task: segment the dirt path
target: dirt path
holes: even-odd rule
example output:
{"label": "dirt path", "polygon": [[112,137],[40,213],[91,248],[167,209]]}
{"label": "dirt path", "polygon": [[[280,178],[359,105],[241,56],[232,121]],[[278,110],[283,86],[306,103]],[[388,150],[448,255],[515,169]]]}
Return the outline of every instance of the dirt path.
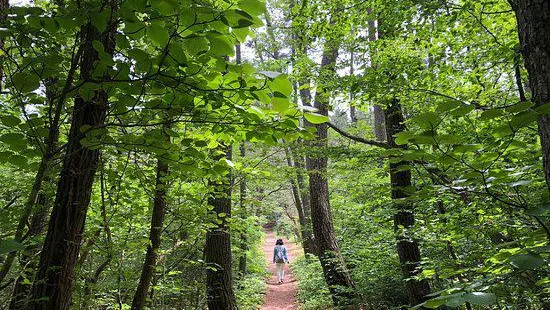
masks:
{"label": "dirt path", "polygon": [[[273,251],[275,244],[277,238],[272,231],[266,231],[266,240],[263,249],[265,257],[269,264],[268,270],[273,274],[267,282],[268,287],[264,305],[259,309],[264,310],[289,310],[298,309],[296,298],[297,284],[291,270],[288,265],[285,265],[284,284],[277,284],[276,269],[276,265],[272,263],[273,259]],[[285,239],[284,241],[290,263],[297,257],[299,249],[296,245]]]}

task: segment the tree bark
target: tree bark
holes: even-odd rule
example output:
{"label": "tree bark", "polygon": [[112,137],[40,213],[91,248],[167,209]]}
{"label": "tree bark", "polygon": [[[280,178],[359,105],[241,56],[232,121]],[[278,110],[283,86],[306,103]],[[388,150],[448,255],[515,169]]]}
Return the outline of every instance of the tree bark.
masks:
{"label": "tree bark", "polygon": [[[156,174],[155,195],[154,199],[149,238],[149,243],[141,273],[140,280],[134,296],[131,309],[134,310],[140,310],[144,309],[146,303],[146,299],[150,284],[154,274],[159,250],[161,242],[161,236],[165,214],[166,204],[166,196],[168,189],[168,184],[167,179],[169,172],[168,164],[162,159],[158,157],[157,161]],[[170,139],[167,135],[167,143],[170,144]],[[167,125],[163,125],[165,129],[170,127]]]}
{"label": "tree bark", "polygon": [[374,104],[373,108],[374,120],[374,126],[373,126],[376,139],[378,141],[382,142],[386,140],[386,133],[385,122],[384,117],[385,119],[383,108],[379,105]]}
{"label": "tree bark", "polygon": [[[414,278],[422,273],[420,264],[421,258],[418,242],[412,238],[407,233],[407,229],[414,227],[414,219],[413,206],[405,200],[410,196],[408,192],[412,186],[411,175],[411,170],[402,168],[409,163],[405,161],[395,162],[390,161],[391,197],[397,207],[397,211],[394,215],[394,230],[396,231],[397,245],[397,250],[403,274],[405,278],[405,283],[411,305],[416,305],[426,300],[426,295],[430,293],[430,287],[426,279],[418,280]],[[401,106],[397,99],[393,99],[386,109],[385,114],[385,119],[387,138],[388,144],[393,147],[399,147],[395,142],[395,135],[405,130],[404,120]]]}
{"label": "tree bark", "polygon": [[[0,0],[0,28],[4,27],[7,21],[8,12],[9,6],[9,0]],[[3,75],[4,70],[3,66],[4,62],[3,58],[5,57],[0,56],[0,93],[3,89],[3,83],[4,73]],[[0,37],[0,49],[1,51],[4,47],[4,37]]]}
{"label": "tree bark", "polygon": [[[355,297],[355,284],[350,275],[337,243],[333,225],[332,213],[330,207],[327,175],[328,158],[324,155],[310,155],[306,156],[306,165],[309,175],[309,190],[313,229],[320,260],[323,270],[324,276],[330,291],[334,303],[336,307],[353,305]],[[338,55],[338,46],[330,39],[326,44],[322,57],[321,70],[328,74],[335,74],[334,66]],[[326,123],[317,125],[307,124],[316,128],[315,138],[311,144],[313,148],[320,150],[327,147],[328,131],[328,125]],[[318,109],[318,113],[328,117],[329,93],[319,87],[313,106]]]}
{"label": "tree bark", "polygon": [[[304,201],[302,193],[302,189],[298,180],[300,175],[302,179],[301,181],[303,182],[303,176],[296,170],[296,174],[292,173],[289,179],[291,187],[291,191],[294,199],[296,209],[298,213],[298,220],[300,228],[300,232],[299,234],[303,249],[305,254],[316,255],[315,247],[313,245],[314,240],[313,239],[311,228],[311,219],[306,212],[304,205]],[[292,154],[290,149],[285,148],[285,155],[287,162],[288,166],[294,170],[301,169],[297,166],[299,165],[293,161]]]}
{"label": "tree bark", "polygon": [[[532,92],[532,101],[538,106],[550,103],[550,2],[547,0],[510,0],[516,15],[519,38],[521,49],[528,75],[530,88]],[[550,115],[546,114],[539,117],[538,122],[538,131],[541,141],[543,168],[548,189],[550,190]]]}
{"label": "tree bark", "polygon": [[[95,173],[98,166],[99,150],[91,150],[81,144],[81,139],[86,136],[79,130],[83,126],[95,127],[104,124],[108,103],[108,95],[102,90],[98,90],[90,101],[77,96],[75,102],[67,145],[67,152],[64,159],[56,193],[56,197],[50,218],[48,230],[41,255],[38,271],[31,292],[31,301],[27,309],[40,310],[65,310],[69,308],[70,304],[75,266],[81,241]],[[86,81],[91,79],[95,64],[99,59],[98,54],[92,46],[91,42],[95,40],[101,41],[105,48],[105,52],[112,55],[115,47],[114,36],[116,29],[116,24],[110,21],[108,29],[101,35],[91,23],[84,25],[81,30],[83,50],[80,62],[80,70],[81,80]]]}
{"label": "tree bark", "polygon": [[[248,242],[248,238],[246,232],[241,234],[240,239],[240,245],[241,255],[239,259],[239,272],[243,278],[246,274],[247,270],[247,260]],[[240,194],[239,199],[241,212],[246,216],[247,215],[246,208],[246,202],[245,202],[247,194],[247,186],[246,179],[244,175],[240,182]],[[240,145],[240,156],[244,159],[246,155],[246,150],[244,141]],[[240,56],[240,45],[239,47],[239,51],[238,55]]]}
{"label": "tree bark", "polygon": [[[385,141],[386,137],[385,118],[383,109],[380,105],[374,104],[373,107],[373,130],[377,141]],[[377,40],[377,29],[375,19],[371,18],[368,22],[368,38],[371,43]],[[370,50],[370,57],[371,65],[375,66],[372,59],[375,51],[371,45]],[[367,9],[368,14],[372,14],[372,9]]]}
{"label": "tree bark", "polygon": [[[215,190],[208,199],[209,204],[213,207],[213,213],[219,221],[216,225],[207,232],[205,248],[206,276],[206,286],[207,304],[209,310],[232,310],[237,309],[236,301],[232,284],[232,270],[231,266],[232,260],[230,239],[229,224],[227,220],[231,217],[231,172],[220,181],[210,181]],[[227,158],[231,159],[231,147],[226,147],[226,154]],[[215,159],[220,159],[224,157],[219,157]]]}

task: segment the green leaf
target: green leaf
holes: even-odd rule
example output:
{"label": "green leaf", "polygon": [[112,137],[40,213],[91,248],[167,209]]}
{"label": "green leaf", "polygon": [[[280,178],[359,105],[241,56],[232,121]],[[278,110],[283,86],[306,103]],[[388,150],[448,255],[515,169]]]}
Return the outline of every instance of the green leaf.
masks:
{"label": "green leaf", "polygon": [[155,1],[151,1],[151,5],[160,13],[164,15],[169,15],[173,14],[176,10],[178,4],[173,1],[167,0],[153,0]]}
{"label": "green leaf", "polygon": [[471,304],[478,305],[490,305],[495,303],[496,301],[496,295],[492,293],[477,292],[473,292],[471,293],[466,293],[464,296],[464,300],[471,303]]}
{"label": "green leaf", "polygon": [[431,309],[435,309],[439,307],[440,306],[444,305],[446,301],[443,299],[432,299],[430,300],[429,300],[424,303],[424,307]]}
{"label": "green leaf", "polygon": [[147,33],[148,37],[153,41],[153,43],[159,47],[165,47],[168,42],[170,37],[169,34],[168,30],[164,27],[160,25],[155,23],[150,26]]}
{"label": "green leaf", "polygon": [[250,31],[249,28],[233,28],[231,31],[235,36],[238,40],[239,42],[244,43]]}
{"label": "green leaf", "polygon": [[169,52],[173,59],[174,59],[181,65],[186,64],[187,62],[187,58],[183,49],[180,43],[172,42],[169,45]]}
{"label": "green leaf", "polygon": [[4,142],[12,147],[20,148],[21,146],[25,146],[26,144],[24,135],[23,135],[19,133],[7,133],[0,136],[0,141]]}
{"label": "green leaf", "polygon": [[522,102],[520,102],[512,106],[513,107],[506,108],[506,111],[511,113],[515,113],[524,111],[534,106],[534,103],[526,101]]}
{"label": "green leaf", "polygon": [[38,77],[34,75],[23,73],[15,73],[12,77],[14,87],[20,92],[25,93],[31,92],[35,90],[40,87],[40,82]]}
{"label": "green leaf", "polygon": [[98,40],[94,40],[92,43],[93,48],[99,53],[104,53],[104,48],[103,44],[99,41]]}
{"label": "green leaf", "polygon": [[504,111],[501,109],[491,109],[493,110],[489,110],[483,111],[479,119],[486,120],[496,118],[501,116],[504,115]]}
{"label": "green leaf", "polygon": [[21,155],[17,154],[12,154],[12,155],[8,157],[8,162],[20,168],[25,168],[27,165],[27,158]]}
{"label": "green leaf", "polygon": [[215,55],[218,56],[232,56],[234,53],[234,46],[233,44],[229,42],[228,38],[226,36],[218,35],[208,35],[207,37],[210,42],[210,52]]}
{"label": "green leaf", "polygon": [[290,82],[287,75],[285,74],[281,74],[276,77],[269,83],[272,91],[275,92],[273,93],[278,92],[282,94],[286,97],[288,98],[290,97],[293,90],[292,84]]}
{"label": "green leaf", "polygon": [[463,105],[458,108],[450,112],[450,114],[456,117],[458,117],[463,116],[469,113],[475,109],[474,105]]}
{"label": "green leaf", "polygon": [[5,115],[0,117],[0,121],[5,125],[9,127],[17,126],[21,121],[19,118],[12,115]]}
{"label": "green leaf", "polygon": [[289,100],[285,98],[281,98],[273,97],[272,100],[273,106],[273,110],[274,110],[281,113],[285,111],[289,108],[290,104]]}
{"label": "green leaf", "polygon": [[104,32],[107,28],[107,20],[109,16],[107,11],[103,11],[105,12],[93,12],[91,15],[91,19],[92,23],[96,29],[97,29],[101,32]]}
{"label": "green leaf", "polygon": [[243,0],[239,2],[238,6],[243,10],[252,15],[260,15],[266,12],[267,11],[265,2],[264,1],[254,0]]}
{"label": "green leaf", "polygon": [[25,248],[21,243],[16,241],[13,239],[8,239],[0,241],[0,255],[16,251],[14,252],[20,251],[25,249]]}
{"label": "green leaf", "polygon": [[329,117],[327,116],[315,113],[304,113],[304,116],[306,120],[313,124],[320,124],[325,123],[329,121]]}
{"label": "green leaf", "polygon": [[196,55],[207,50],[208,50],[208,41],[205,37],[201,36],[194,36],[190,37],[184,38],[183,48],[192,56]]}
{"label": "green leaf", "polygon": [[531,254],[516,254],[507,259],[513,266],[519,269],[529,270],[530,269],[534,269],[538,267],[539,267],[545,263],[545,260],[541,257],[537,255]]}

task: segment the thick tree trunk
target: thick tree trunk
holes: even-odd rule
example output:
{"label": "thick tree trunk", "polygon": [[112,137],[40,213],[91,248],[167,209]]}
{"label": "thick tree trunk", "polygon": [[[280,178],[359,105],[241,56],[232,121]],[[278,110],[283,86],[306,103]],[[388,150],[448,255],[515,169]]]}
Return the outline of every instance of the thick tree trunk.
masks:
{"label": "thick tree trunk", "polygon": [[[79,129],[83,126],[95,127],[104,124],[108,103],[108,95],[103,91],[96,91],[94,97],[88,101],[76,96],[66,153],[57,187],[56,197],[50,218],[48,230],[41,255],[36,278],[33,285],[31,300],[28,308],[35,310],[65,310],[69,308],[74,275],[74,270],[78,255],[94,178],[98,163],[99,151],[86,148],[80,142],[84,135]],[[92,46],[91,41],[98,40],[103,43],[106,53],[112,54],[114,50],[114,34],[116,26],[112,22],[104,34],[100,34],[91,23],[82,27],[82,33],[83,51],[80,63],[80,71],[81,79],[85,81],[90,79],[94,68],[94,63],[99,59],[98,54]]]}
{"label": "thick tree trunk", "polygon": [[[530,88],[532,92],[532,100],[538,106],[550,103],[550,1],[546,0],[515,0],[511,2],[516,14],[521,51],[528,74]],[[546,114],[538,118],[538,129],[541,142],[543,165],[547,186],[550,191],[550,115]]]}
{"label": "thick tree trunk", "polygon": [[[427,280],[418,280],[413,278],[422,273],[420,265],[421,257],[418,242],[409,236],[408,237],[406,230],[414,226],[414,219],[413,206],[404,199],[409,197],[409,191],[412,186],[411,173],[410,169],[402,169],[408,162],[403,161],[399,162],[390,162],[391,197],[397,207],[397,211],[394,217],[394,228],[397,233],[397,250],[404,277],[406,278],[405,283],[411,305],[416,305],[426,300],[426,296],[431,291]],[[388,144],[393,147],[399,147],[395,142],[395,134],[405,131],[404,120],[401,107],[397,99],[393,99],[386,109],[385,114],[386,131]]]}
{"label": "thick tree trunk", "polygon": [[[332,215],[330,207],[327,174],[328,158],[323,155],[307,155],[306,160],[306,165],[309,175],[309,191],[313,230],[321,264],[323,269],[325,280],[329,287],[335,306],[353,305],[355,296],[355,285],[342,257],[337,243],[333,225]],[[333,42],[328,42],[322,57],[321,70],[328,74],[335,73],[334,67],[338,54],[338,49]],[[315,125],[316,131],[315,138],[311,145],[314,148],[321,149],[327,147],[328,131],[328,124]],[[318,109],[318,114],[328,115],[329,96],[328,92],[319,89],[316,95],[314,107]]]}
{"label": "thick tree trunk", "polygon": [[[229,224],[227,220],[231,217],[231,172],[221,181],[211,182],[214,191],[208,200],[209,204],[213,207],[213,212],[220,221],[216,226],[212,228],[207,232],[205,248],[205,260],[207,267],[206,291],[208,308],[210,310],[232,310],[237,309],[236,301],[232,284],[232,270],[231,266],[232,260],[230,239]],[[231,159],[231,147],[226,147],[227,158]]]}
{"label": "thick tree trunk", "polygon": [[160,158],[157,161],[156,174],[155,195],[154,199],[149,238],[149,242],[138,286],[134,295],[131,310],[140,310],[144,309],[147,295],[153,274],[154,274],[159,250],[161,242],[161,236],[165,214],[166,204],[166,200],[165,200],[168,189],[167,177],[169,172],[168,164]]}

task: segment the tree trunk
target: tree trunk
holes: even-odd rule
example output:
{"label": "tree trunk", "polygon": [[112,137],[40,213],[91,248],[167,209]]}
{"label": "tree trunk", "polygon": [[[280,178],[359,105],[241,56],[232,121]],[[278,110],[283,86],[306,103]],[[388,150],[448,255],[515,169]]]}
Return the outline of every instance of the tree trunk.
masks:
{"label": "tree trunk", "polygon": [[300,195],[304,215],[305,219],[305,232],[307,239],[306,241],[308,245],[307,246],[310,251],[309,253],[313,255],[318,256],[318,250],[316,244],[312,226],[310,201],[309,194],[309,189],[305,182],[304,174],[303,172],[305,169],[304,157],[294,155],[291,148],[290,153],[291,157],[293,160],[296,171],[297,179],[297,184]]}
{"label": "tree trunk", "polygon": [[[341,255],[336,239],[330,207],[327,174],[328,157],[321,155],[307,155],[306,160],[306,165],[309,175],[309,189],[313,229],[320,260],[326,281],[332,296],[335,306],[353,305],[355,296],[355,285]],[[334,66],[338,55],[338,48],[335,43],[330,40],[326,44],[322,59],[321,70],[328,74],[335,74]],[[324,124],[314,125],[317,130],[311,147],[321,149],[327,147],[328,125]],[[316,97],[314,107],[318,109],[318,113],[328,117],[329,93],[319,88]]]}
{"label": "tree trunk", "polygon": [[[240,239],[241,244],[240,245],[241,255],[239,259],[239,272],[243,278],[246,275],[247,267],[248,238],[246,232],[241,234]],[[246,179],[244,175],[240,182],[240,194],[239,199],[241,212],[244,214],[243,218],[245,218],[247,214],[246,207],[246,201],[245,203],[247,192],[247,188]],[[246,150],[244,141],[240,145],[240,156],[244,159],[246,155]],[[239,47],[239,51],[238,55],[240,55],[240,45]]]}
{"label": "tree trunk", "polygon": [[[31,300],[28,309],[43,310],[49,309],[64,310],[69,309],[75,266],[84,228],[87,210],[89,205],[94,177],[97,167],[99,155],[99,150],[92,150],[85,147],[79,142],[86,136],[79,130],[83,126],[95,127],[104,124],[108,103],[108,95],[101,90],[96,92],[92,100],[86,100],[77,95],[75,102],[67,145],[67,149],[57,187],[56,197],[50,218],[48,230],[41,255],[36,278],[33,285]],[[106,53],[112,54],[114,50],[114,34],[117,26],[111,22],[105,33],[100,34],[90,22],[82,27],[83,52],[80,62],[80,74],[83,81],[91,80],[94,64],[99,59],[98,54],[92,46],[91,41],[98,40],[103,43]]]}
{"label": "tree trunk", "polygon": [[[385,119],[383,108],[379,105],[375,104],[373,106],[373,130],[377,141],[385,141],[386,138]],[[371,43],[377,40],[377,28],[375,22],[375,20],[371,18],[368,22],[368,38]],[[374,66],[373,59],[374,49],[371,45],[370,50],[370,57],[371,65]],[[366,11],[370,14],[373,12],[370,8]]]}
{"label": "tree trunk", "polygon": [[[155,193],[149,238],[150,241],[147,250],[138,286],[134,295],[131,310],[140,310],[144,309],[148,290],[154,273],[161,241],[161,236],[165,214],[166,204],[166,196],[168,189],[168,184],[167,179],[169,171],[168,164],[159,157],[157,160],[156,176]],[[168,136],[167,142],[169,145],[170,141]],[[165,125],[164,128],[170,127]]]}
{"label": "tree trunk", "polygon": [[[523,56],[528,75],[530,88],[532,92],[532,101],[538,106],[550,103],[550,2],[547,0],[516,0],[511,2],[516,14],[521,52]],[[550,115],[546,114],[539,117],[538,122],[538,130],[541,142],[543,165],[547,186],[550,191]]]}
{"label": "tree trunk", "polygon": [[[349,96],[350,100],[350,117],[351,121],[353,124],[357,122],[356,107],[354,102],[353,102],[355,98],[354,87],[352,84],[350,87],[350,92]],[[350,53],[350,77],[352,78],[352,82],[355,73],[354,70],[354,66],[355,56],[354,49],[352,46]],[[352,28],[351,33],[351,35],[354,35],[354,32]]]}
{"label": "tree trunk", "polygon": [[[239,264],[238,269],[240,274],[243,279],[246,274],[247,266],[248,237],[245,231],[240,236],[240,245],[241,255],[239,258]],[[246,206],[246,201],[245,203],[247,192],[246,194],[247,188],[246,178],[244,174],[240,182],[240,193],[239,197],[240,207],[244,219],[247,215]],[[242,58],[241,45],[237,43],[236,48],[236,64],[239,65],[242,63]],[[239,149],[241,158],[244,159],[246,155],[246,151],[245,142],[241,142]]]}
{"label": "tree trunk", "polygon": [[374,133],[377,141],[381,141],[381,142],[386,140],[386,132],[384,116],[384,112],[381,106],[379,105],[374,105],[373,107],[374,121]]}
{"label": "tree trunk", "polygon": [[[231,264],[232,260],[230,239],[229,224],[227,220],[231,217],[231,172],[220,181],[210,181],[215,190],[208,199],[209,204],[213,207],[213,212],[220,221],[216,226],[212,228],[207,232],[205,248],[205,261],[207,266],[206,273],[207,277],[206,282],[206,290],[208,310],[232,310],[237,309],[236,301],[232,284],[232,271]],[[227,147],[226,152],[227,158],[231,159],[231,147]],[[221,159],[221,156],[216,159]]]}
{"label": "tree trunk", "polygon": [[[9,5],[9,0],[0,0],[0,28],[5,27],[7,20]],[[2,82],[4,77],[3,74],[4,69],[3,66],[4,62],[3,58],[5,57],[0,56],[0,92],[2,91],[3,87],[3,86]],[[4,47],[4,37],[0,37],[0,49],[1,51]]]}
{"label": "tree trunk", "polygon": [[[304,204],[304,198],[302,194],[302,188],[300,187],[299,176],[301,177],[303,183],[303,177],[300,172],[296,171],[296,175],[292,174],[290,178],[291,189],[295,204],[298,213],[298,217],[300,228],[300,234],[299,234],[304,252],[306,254],[316,255],[315,247],[313,245],[313,238],[311,228],[311,219],[306,212]],[[293,161],[292,156],[291,150],[285,148],[285,156],[289,167],[295,170],[299,169],[298,164]]]}
{"label": "tree trunk", "polygon": [[[406,278],[405,283],[411,305],[416,305],[426,300],[426,296],[431,291],[427,280],[418,280],[413,278],[423,273],[420,266],[421,257],[418,242],[407,235],[407,229],[412,228],[414,224],[414,219],[413,206],[404,199],[410,196],[408,192],[412,186],[411,175],[411,170],[402,168],[409,163],[405,161],[397,162],[390,162],[391,197],[397,207],[397,211],[394,217],[394,229],[397,234],[397,250],[404,277]],[[397,99],[393,99],[385,111],[385,118],[387,138],[388,144],[393,147],[399,147],[395,142],[395,134],[405,131],[404,120],[401,107]]]}

